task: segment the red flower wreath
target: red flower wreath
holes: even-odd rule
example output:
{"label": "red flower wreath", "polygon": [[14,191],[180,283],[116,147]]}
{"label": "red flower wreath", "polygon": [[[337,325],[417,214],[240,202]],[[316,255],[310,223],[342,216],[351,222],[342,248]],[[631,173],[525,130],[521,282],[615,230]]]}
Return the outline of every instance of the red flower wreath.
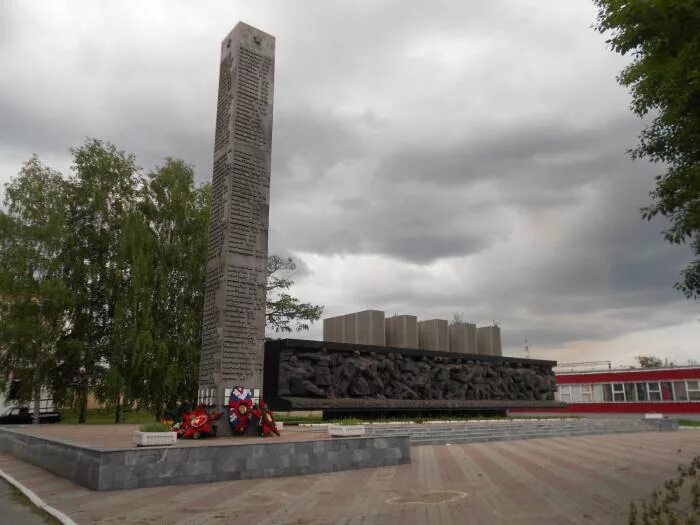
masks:
{"label": "red flower wreath", "polygon": [[250,423],[250,419],[253,409],[253,405],[252,400],[247,399],[245,400],[235,400],[231,399],[229,403],[229,418],[231,423],[232,431],[236,434],[244,434],[248,428]]}
{"label": "red flower wreath", "polygon": [[258,422],[260,434],[263,437],[267,437],[274,433],[275,435],[280,436],[280,434],[276,426],[272,412],[267,406],[264,401],[261,400],[260,408],[256,407],[253,411],[253,414]]}
{"label": "red flower wreath", "polygon": [[192,411],[183,414],[183,421],[172,428],[176,430],[179,438],[190,438],[197,439],[201,436],[211,435],[214,431],[213,424],[221,417],[222,413],[216,411],[209,413],[204,406],[200,404],[197,408]]}

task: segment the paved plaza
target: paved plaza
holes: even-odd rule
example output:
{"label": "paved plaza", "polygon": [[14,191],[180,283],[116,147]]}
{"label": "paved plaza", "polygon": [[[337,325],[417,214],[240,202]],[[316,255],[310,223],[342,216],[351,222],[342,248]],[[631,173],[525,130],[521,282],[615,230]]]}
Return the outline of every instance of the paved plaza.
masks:
{"label": "paved plaza", "polygon": [[[24,425],[10,428],[14,430],[49,439],[58,440],[90,447],[105,449],[116,448],[133,448],[133,432],[140,429],[140,425],[132,424],[121,424],[117,425]],[[237,445],[256,443],[265,443],[285,441],[304,441],[330,439],[326,433],[311,432],[306,429],[287,428],[283,429],[280,437],[237,436],[212,438],[190,439],[180,439],[174,446],[179,447]]]}
{"label": "paved plaza", "polygon": [[0,468],[24,484],[51,505],[67,514],[79,524],[229,524],[250,522],[281,525],[360,524],[605,524],[626,523],[630,499],[648,496],[652,490],[674,475],[677,465],[689,463],[692,457],[700,454],[700,430],[683,430],[675,432],[653,432],[575,437],[561,437],[479,444],[412,447],[412,463],[408,465],[304,476],[177,486],[108,492],[93,492],[5,454],[0,454]]}

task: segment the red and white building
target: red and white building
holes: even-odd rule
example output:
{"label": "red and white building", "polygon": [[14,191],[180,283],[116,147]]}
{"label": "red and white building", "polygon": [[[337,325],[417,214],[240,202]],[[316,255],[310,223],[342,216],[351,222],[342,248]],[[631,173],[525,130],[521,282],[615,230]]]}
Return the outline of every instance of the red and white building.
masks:
{"label": "red and white building", "polygon": [[568,403],[568,408],[547,410],[554,412],[577,413],[650,413],[700,414],[700,365],[665,368],[641,369],[620,369],[562,372],[555,372],[558,389],[555,399]]}

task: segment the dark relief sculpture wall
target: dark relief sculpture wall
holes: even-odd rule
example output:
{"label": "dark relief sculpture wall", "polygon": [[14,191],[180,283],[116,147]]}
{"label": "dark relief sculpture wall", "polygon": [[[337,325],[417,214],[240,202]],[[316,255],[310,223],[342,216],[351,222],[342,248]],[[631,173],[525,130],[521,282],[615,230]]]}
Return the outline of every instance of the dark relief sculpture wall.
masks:
{"label": "dark relief sculpture wall", "polygon": [[365,347],[333,343],[284,341],[269,343],[270,351],[266,351],[266,391],[276,397],[297,398],[376,400],[434,401],[447,400],[451,406],[457,406],[451,401],[529,401],[540,402],[553,401],[556,384],[552,368],[554,362],[546,361],[374,347]]}

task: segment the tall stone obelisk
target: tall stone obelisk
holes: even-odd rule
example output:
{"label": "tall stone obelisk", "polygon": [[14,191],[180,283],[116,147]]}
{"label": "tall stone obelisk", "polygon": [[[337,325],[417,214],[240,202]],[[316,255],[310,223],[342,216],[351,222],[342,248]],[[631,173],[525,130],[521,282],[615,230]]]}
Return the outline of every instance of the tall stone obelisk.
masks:
{"label": "tall stone obelisk", "polygon": [[[269,193],[272,128],[275,38],[240,21],[222,42],[215,138],[211,214],[204,303],[202,346],[199,379],[199,400],[208,406],[223,407],[232,388],[238,386],[251,389],[259,396],[262,386],[265,329],[266,265],[268,249]],[[219,425],[219,433],[230,433],[225,414]]]}

